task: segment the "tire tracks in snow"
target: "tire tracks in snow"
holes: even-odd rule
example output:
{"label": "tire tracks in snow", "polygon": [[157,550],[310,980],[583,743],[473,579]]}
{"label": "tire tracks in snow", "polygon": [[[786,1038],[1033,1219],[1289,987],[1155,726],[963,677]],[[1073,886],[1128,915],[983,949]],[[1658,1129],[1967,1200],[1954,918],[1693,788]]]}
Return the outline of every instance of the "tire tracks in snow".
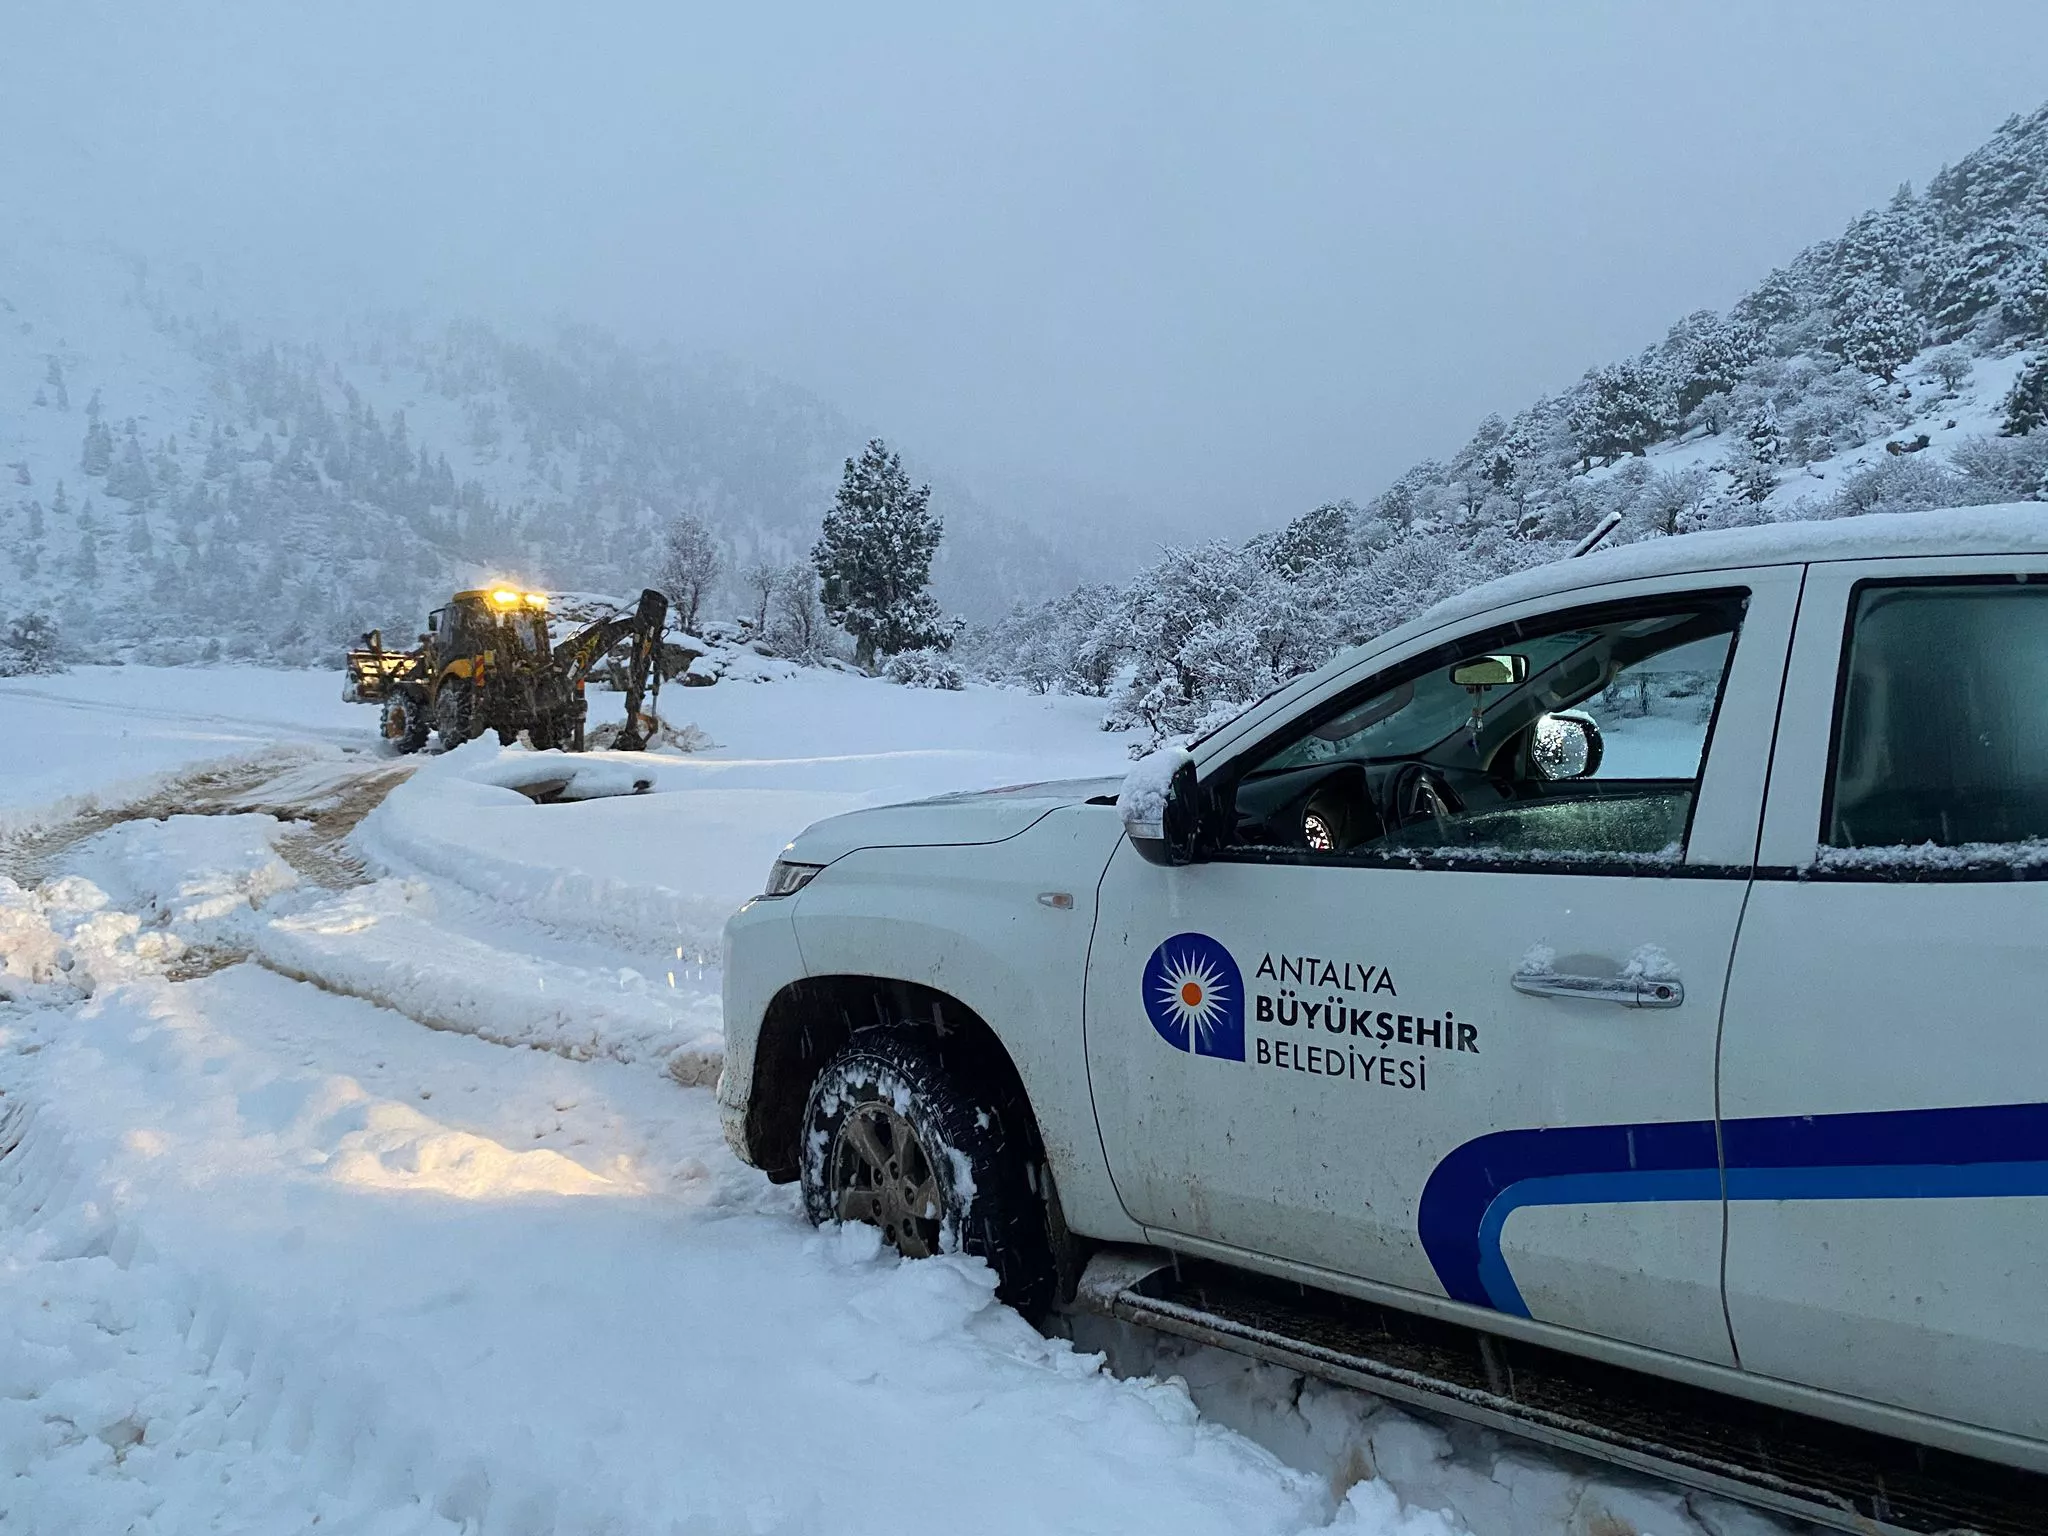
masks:
{"label": "tire tracks in snow", "polygon": [[77,844],[120,823],[182,815],[268,814],[286,823],[290,836],[280,841],[280,854],[314,884],[337,886],[362,883],[369,878],[362,860],[343,845],[360,821],[417,767],[417,763],[328,758],[309,748],[225,759],[162,779],[140,794],[86,805],[50,819],[33,819],[11,834],[0,835],[0,875],[28,887],[48,879],[61,855]]}

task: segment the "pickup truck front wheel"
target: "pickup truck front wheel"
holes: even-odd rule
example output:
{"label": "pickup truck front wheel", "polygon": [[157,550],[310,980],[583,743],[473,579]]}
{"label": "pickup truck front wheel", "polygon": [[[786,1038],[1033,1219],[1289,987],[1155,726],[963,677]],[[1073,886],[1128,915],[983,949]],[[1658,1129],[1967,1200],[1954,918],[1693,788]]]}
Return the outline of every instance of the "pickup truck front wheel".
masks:
{"label": "pickup truck front wheel", "polygon": [[1056,1277],[1047,1206],[1037,1191],[1041,1178],[1027,1110],[980,1075],[943,1060],[933,1042],[910,1031],[876,1030],[857,1036],[832,1059],[814,1082],[807,1102],[800,1173],[806,1213],[813,1222],[856,1221],[879,1227],[884,1240],[909,1259],[960,1251],[984,1258],[999,1278],[997,1296],[1031,1317],[1053,1301]]}

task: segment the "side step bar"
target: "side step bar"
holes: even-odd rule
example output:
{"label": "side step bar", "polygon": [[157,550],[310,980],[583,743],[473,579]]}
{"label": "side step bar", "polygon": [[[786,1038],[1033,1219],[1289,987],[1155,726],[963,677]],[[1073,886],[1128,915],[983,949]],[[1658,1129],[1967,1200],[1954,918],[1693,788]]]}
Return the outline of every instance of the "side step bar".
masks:
{"label": "side step bar", "polygon": [[2048,1478],[1759,1405],[1469,1328],[1150,1249],[1112,1248],[1095,1253],[1082,1276],[1071,1309],[1137,1324],[1782,1514],[1861,1536],[2039,1536],[2048,1530]]}

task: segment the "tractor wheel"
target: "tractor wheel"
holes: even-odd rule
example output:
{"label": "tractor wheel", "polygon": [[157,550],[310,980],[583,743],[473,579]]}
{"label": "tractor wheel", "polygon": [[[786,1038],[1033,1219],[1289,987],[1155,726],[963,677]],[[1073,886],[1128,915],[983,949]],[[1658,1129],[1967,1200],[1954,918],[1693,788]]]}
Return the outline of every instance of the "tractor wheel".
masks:
{"label": "tractor wheel", "polygon": [[440,749],[445,752],[466,743],[474,733],[474,691],[468,683],[451,680],[443,684],[435,702],[434,725]]}
{"label": "tractor wheel", "polygon": [[416,753],[425,745],[429,731],[428,715],[423,702],[415,693],[401,690],[390,693],[383,702],[381,721],[382,734],[394,750],[402,754]]}

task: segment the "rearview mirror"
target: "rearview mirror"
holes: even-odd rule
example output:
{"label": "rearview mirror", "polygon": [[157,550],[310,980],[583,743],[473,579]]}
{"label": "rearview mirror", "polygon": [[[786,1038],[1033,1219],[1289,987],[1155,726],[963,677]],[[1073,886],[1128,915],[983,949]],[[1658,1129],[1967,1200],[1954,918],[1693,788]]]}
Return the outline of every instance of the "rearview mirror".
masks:
{"label": "rearview mirror", "polygon": [[1456,686],[1469,688],[1519,685],[1527,679],[1529,666],[1528,656],[1517,653],[1481,656],[1452,667],[1451,679]]}

